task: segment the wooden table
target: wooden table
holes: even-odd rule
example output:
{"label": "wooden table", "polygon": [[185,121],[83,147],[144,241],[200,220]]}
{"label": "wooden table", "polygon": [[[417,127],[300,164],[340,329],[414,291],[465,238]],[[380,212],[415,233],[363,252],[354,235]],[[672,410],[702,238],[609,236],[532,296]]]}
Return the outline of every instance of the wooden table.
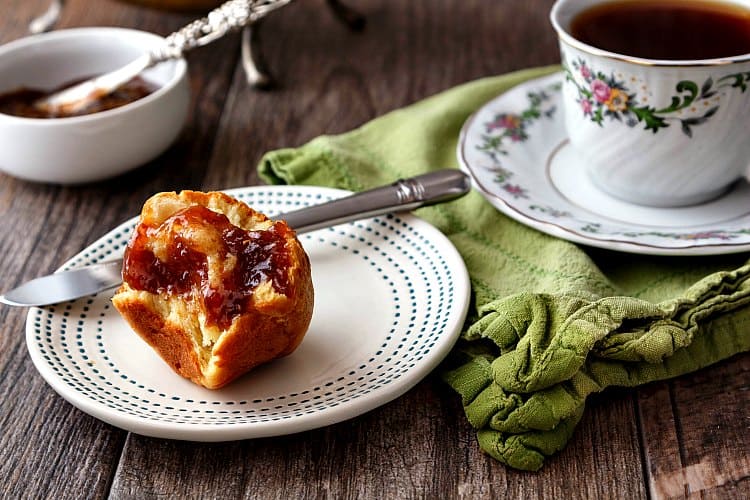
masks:
{"label": "wooden table", "polygon": [[[0,498],[63,498],[242,497],[287,498],[458,498],[519,497],[572,498],[652,498],[690,496],[750,498],[750,354],[744,354],[697,373],[634,390],[611,390],[592,398],[572,441],[538,473],[524,473],[509,469],[480,452],[456,395],[433,374],[396,401],[347,422],[291,436],[215,444],[170,441],[143,437],[106,425],[71,406],[50,389],[32,366],[24,342],[25,309],[0,308]],[[265,150],[299,145],[316,136],[344,132],[386,112],[468,80],[558,61],[557,46],[547,16],[552,0],[349,0],[368,20],[364,33],[352,33],[334,19],[322,0],[300,0],[267,19],[266,59],[281,85],[270,93],[249,89],[239,62],[237,35],[189,55],[193,102],[188,124],[179,142],[158,160],[116,180],[73,188],[27,183],[0,174],[0,290],[52,270],[113,227],[138,212],[145,198],[157,191],[181,189],[223,189],[260,183],[254,167]],[[190,15],[159,12],[107,0],[70,0],[58,27],[105,25],[135,27],[166,35],[190,20]],[[0,43],[25,35],[27,22],[46,7],[46,0],[5,0],[0,23]]]}

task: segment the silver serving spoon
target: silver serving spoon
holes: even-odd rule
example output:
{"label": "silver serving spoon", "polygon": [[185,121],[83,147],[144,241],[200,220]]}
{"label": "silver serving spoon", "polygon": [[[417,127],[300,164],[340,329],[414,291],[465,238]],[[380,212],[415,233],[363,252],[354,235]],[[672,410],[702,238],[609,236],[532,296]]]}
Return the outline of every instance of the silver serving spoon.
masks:
{"label": "silver serving spoon", "polygon": [[204,46],[222,37],[231,31],[248,25],[265,16],[272,11],[289,4],[292,0],[231,0],[208,13],[206,17],[194,21],[165,38],[164,43],[120,68],[53,93],[36,101],[33,106],[43,111],[60,115],[70,115],[84,109],[94,101],[115,91],[146,69],[167,60],[179,58],[186,52],[197,47]]}
{"label": "silver serving spoon", "polygon": [[[284,220],[299,234],[326,227],[397,211],[408,211],[425,205],[445,202],[466,194],[471,189],[471,181],[467,175],[457,170],[442,170],[398,181],[394,184],[365,191],[325,203],[278,215],[271,218]],[[0,296],[0,302],[13,306],[35,306],[48,305],[87,296],[118,286],[122,281],[122,260],[119,259],[33,279]]]}

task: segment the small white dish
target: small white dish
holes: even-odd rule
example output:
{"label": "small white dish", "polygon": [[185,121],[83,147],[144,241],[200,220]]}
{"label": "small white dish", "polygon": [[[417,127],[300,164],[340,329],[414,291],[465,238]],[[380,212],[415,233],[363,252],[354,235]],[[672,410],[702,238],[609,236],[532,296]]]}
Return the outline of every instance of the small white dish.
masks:
{"label": "small white dish", "polygon": [[611,196],[594,185],[569,142],[564,128],[561,90],[562,74],[558,73],[526,82],[491,100],[467,120],[461,132],[457,150],[458,159],[462,169],[471,175],[475,186],[498,210],[520,222],[548,234],[581,244],[624,252],[659,255],[706,255],[750,251],[750,186],[746,180],[739,181],[720,197],[698,205],[673,208],[661,208],[633,204]]}
{"label": "small white dish", "polygon": [[[169,147],[180,133],[186,119],[190,99],[186,63],[183,59],[163,63],[144,72],[142,77],[158,87],[152,94],[115,109],[82,116],[49,119],[29,118],[0,114],[0,171],[25,180],[62,184],[77,184],[101,180],[118,175],[150,161]],[[0,46],[0,95],[23,88],[51,90],[76,80],[110,71],[131,61],[164,39],[151,33],[121,28],[77,28],[31,36]]]}
{"label": "small white dish", "polygon": [[[173,372],[128,326],[110,304],[113,291],[51,307],[29,309],[26,327],[26,339],[30,356],[41,375],[61,396],[86,413],[118,427],[146,436],[199,441],[223,441],[288,434],[325,426],[360,415],[400,396],[433,370],[453,346],[461,330],[469,304],[469,279],[463,260],[448,239],[433,226],[409,214],[398,214],[342,225],[301,235],[299,239],[310,256],[315,290],[315,308],[310,328],[299,348],[293,354],[257,368],[222,389],[212,391],[193,384]],[[226,192],[269,214],[282,213],[343,196],[348,192],[324,188],[287,186],[242,188]],[[134,218],[105,235],[62,267],[66,270],[120,256],[136,222]]]}

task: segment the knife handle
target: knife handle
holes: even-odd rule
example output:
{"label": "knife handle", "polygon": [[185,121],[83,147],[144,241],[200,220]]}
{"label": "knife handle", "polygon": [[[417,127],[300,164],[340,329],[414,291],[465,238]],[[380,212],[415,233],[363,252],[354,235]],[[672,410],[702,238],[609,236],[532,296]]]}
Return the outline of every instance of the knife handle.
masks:
{"label": "knife handle", "polygon": [[426,205],[445,202],[460,197],[469,191],[471,187],[470,177],[458,170],[445,169],[397,181],[393,184],[365,191],[318,205],[308,207],[274,217],[282,219],[299,234],[356,220],[363,219],[396,211],[406,211],[415,209]]}

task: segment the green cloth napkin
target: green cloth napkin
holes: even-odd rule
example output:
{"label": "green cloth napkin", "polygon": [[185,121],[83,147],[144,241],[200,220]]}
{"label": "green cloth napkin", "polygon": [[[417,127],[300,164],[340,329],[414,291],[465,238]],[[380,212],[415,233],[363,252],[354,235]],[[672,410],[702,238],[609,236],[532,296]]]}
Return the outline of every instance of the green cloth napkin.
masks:
{"label": "green cloth napkin", "polygon": [[[750,349],[750,266],[747,254],[717,257],[649,257],[583,248],[528,228],[499,213],[475,191],[456,201],[416,211],[448,236],[465,260],[471,278],[473,301],[466,328],[444,368],[444,378],[461,396],[468,420],[478,431],[478,442],[484,451],[507,465],[524,470],[538,470],[545,458],[565,447],[583,413],[586,397],[609,386],[634,386],[681,375]],[[321,185],[357,191],[435,169],[457,166],[455,151],[460,128],[468,116],[493,97],[526,80],[558,69],[549,67],[523,71],[468,83],[381,117],[349,133],[337,136],[322,136],[297,149],[284,149],[266,154],[259,166],[260,175],[269,183]]]}

